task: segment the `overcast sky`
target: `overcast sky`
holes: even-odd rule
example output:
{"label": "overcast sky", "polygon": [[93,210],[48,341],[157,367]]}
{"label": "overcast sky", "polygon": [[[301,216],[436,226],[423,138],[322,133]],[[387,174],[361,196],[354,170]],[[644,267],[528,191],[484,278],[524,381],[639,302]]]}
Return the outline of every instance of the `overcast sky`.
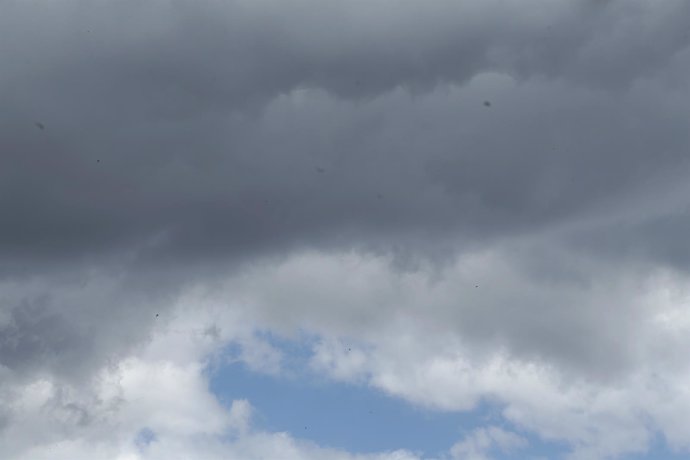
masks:
{"label": "overcast sky", "polygon": [[303,460],[422,460],[681,458],[690,454],[690,137],[690,3],[686,0],[194,0],[0,0],[0,458],[8,460]]}

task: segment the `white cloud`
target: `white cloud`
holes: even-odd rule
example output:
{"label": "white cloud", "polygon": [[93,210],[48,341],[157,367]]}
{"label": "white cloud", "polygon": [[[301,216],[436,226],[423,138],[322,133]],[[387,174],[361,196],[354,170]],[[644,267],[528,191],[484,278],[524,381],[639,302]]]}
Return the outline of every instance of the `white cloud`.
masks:
{"label": "white cloud", "polygon": [[[574,457],[602,457],[646,451],[657,429],[677,442],[685,425],[676,422],[684,412],[680,393],[673,399],[678,405],[661,404],[670,389],[682,387],[688,366],[675,355],[685,341],[676,329],[684,330],[681,321],[669,322],[668,315],[684,315],[678,301],[689,289],[685,276],[618,267],[615,276],[606,269],[584,275],[575,264],[569,277],[546,281],[534,278],[511,260],[510,245],[503,251],[461,258],[456,265],[432,279],[427,271],[400,273],[391,270],[384,260],[362,257],[355,272],[339,256],[302,255],[251,276],[273,287],[256,292],[271,292],[280,302],[262,299],[253,305],[259,315],[270,317],[272,309],[301,304],[289,321],[282,321],[280,330],[308,323],[324,339],[316,343],[310,366],[336,380],[372,386],[411,402],[440,410],[471,410],[482,398],[497,403],[508,421],[547,440],[564,441],[572,446]],[[329,272],[332,303],[311,302],[312,291],[298,287],[325,272]],[[512,336],[525,327],[532,322],[532,337]],[[534,347],[519,347],[521,340],[544,341]],[[466,323],[485,329],[477,339]],[[363,305],[377,305],[358,318]],[[562,340],[562,349],[547,351],[548,345],[554,346]],[[356,290],[350,286],[364,272]],[[242,283],[230,285],[241,290]]]}
{"label": "white cloud", "polygon": [[524,438],[514,433],[495,426],[488,426],[490,427],[476,429],[462,440],[452,446],[450,453],[454,460],[490,460],[492,452],[510,453],[515,454],[515,451],[527,447],[528,441]]}
{"label": "white cloud", "polygon": [[[249,369],[281,375],[291,373],[283,361],[285,352],[269,342],[261,330],[297,340],[306,332],[316,338],[310,362],[312,371],[356,385],[368,385],[414,404],[445,411],[469,411],[483,399],[498,405],[506,422],[539,438],[570,443],[573,458],[604,458],[646,450],[656,431],[663,433],[674,448],[690,447],[690,433],[683,422],[690,407],[690,393],[684,389],[690,370],[680,350],[687,342],[689,323],[683,304],[690,290],[684,276],[667,272],[617,271],[615,276],[605,269],[585,276],[575,264],[569,277],[546,281],[522,270],[512,243],[501,249],[468,255],[442,271],[397,271],[387,258],[341,254],[300,253],[272,266],[258,264],[218,285],[186,289],[154,322],[151,337],[119,360],[111,360],[88,380],[77,382],[46,374],[4,382],[6,423],[1,435],[3,459],[112,459],[215,458],[262,459],[284,451],[285,458],[416,458],[408,451],[362,457],[323,448],[283,433],[265,433],[253,429],[251,401],[239,400],[224,408],[209,392],[203,368],[224,363],[227,344],[238,344],[242,352],[233,357],[245,361]],[[488,428],[476,431],[453,447],[453,455],[480,458],[494,449],[520,447],[522,441],[498,429]],[[624,345],[634,335],[636,348],[602,352],[601,363],[582,361],[581,356],[601,334]],[[551,330],[565,336],[573,326],[579,329],[559,350],[540,354],[535,351],[554,341]],[[537,321],[531,339],[542,345],[521,347],[522,314]],[[136,442],[143,429],[153,433],[149,443]],[[601,373],[602,363],[611,367],[612,373]],[[472,328],[484,328],[480,336],[472,335]]]}
{"label": "white cloud", "polygon": [[[218,460],[230,458],[241,460],[293,459],[356,460],[418,460],[417,456],[403,450],[369,455],[354,455],[343,451],[321,447],[309,441],[296,438],[286,433],[272,433],[254,430],[251,423],[253,408],[248,400],[234,400],[228,408],[223,408],[209,391],[202,370],[206,350],[198,344],[168,330],[169,337],[157,337],[135,357],[127,358],[116,365],[105,368],[91,381],[78,388],[49,379],[38,380],[23,387],[14,388],[15,398],[13,409],[16,413],[10,424],[0,435],[2,458],[10,460],[173,460],[179,459]],[[175,345],[163,357],[159,340]],[[150,433],[148,441],[140,442],[142,429]],[[188,359],[183,363],[179,358],[181,350]],[[208,310],[199,310],[201,316],[208,314]],[[180,322],[171,324],[171,328],[181,326]]]}
{"label": "white cloud", "polygon": [[[520,240],[490,251],[468,254],[439,273],[421,266],[415,271],[397,271],[387,258],[334,253],[299,253],[276,264],[257,264],[219,284],[187,288],[153,320],[151,336],[118,359],[112,359],[84,381],[66,380],[58,374],[26,374],[19,380],[9,368],[2,387],[5,426],[1,435],[3,459],[117,458],[160,459],[195,452],[195,458],[269,458],[281,449],[294,458],[354,458],[343,452],[328,450],[281,433],[260,433],[251,427],[251,401],[238,400],[226,409],[209,393],[203,369],[224,363],[226,346],[233,342],[242,351],[232,357],[244,361],[249,369],[279,375],[291,372],[284,364],[285,353],[256,331],[269,331],[283,338],[317,337],[310,362],[312,371],[355,385],[371,386],[414,404],[445,411],[469,411],[483,399],[498,404],[506,421],[541,438],[571,444],[574,458],[605,457],[645,451],[657,430],[676,448],[690,448],[690,434],[684,421],[690,408],[690,393],[685,389],[690,369],[684,358],[690,324],[684,307],[690,288],[684,275],[658,271],[592,269],[585,259],[574,258],[569,272],[546,280],[533,275],[543,269],[513,259],[525,250]],[[510,444],[510,437],[490,429],[477,432],[455,446],[455,455],[488,455],[486,445]],[[135,441],[142,430],[151,430],[154,439],[143,445]],[[522,335],[527,324],[532,322],[529,336]],[[548,344],[561,348],[544,351]],[[600,346],[620,347],[603,351]],[[627,347],[633,336],[635,347]]]}

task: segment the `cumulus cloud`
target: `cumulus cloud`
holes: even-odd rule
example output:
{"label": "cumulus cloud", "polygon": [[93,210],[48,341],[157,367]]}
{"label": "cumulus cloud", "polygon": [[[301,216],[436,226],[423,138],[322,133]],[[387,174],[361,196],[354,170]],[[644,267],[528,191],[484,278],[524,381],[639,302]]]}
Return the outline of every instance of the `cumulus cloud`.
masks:
{"label": "cumulus cloud", "polygon": [[[464,411],[486,400],[499,405],[506,421],[543,439],[565,442],[581,459],[644,452],[658,433],[675,449],[689,449],[687,375],[688,226],[687,95],[690,67],[689,3],[681,0],[530,1],[297,1],[100,2],[7,0],[0,5],[0,98],[0,432],[0,457],[14,459],[66,458],[155,459],[187,454],[196,458],[344,458],[416,459],[405,450],[362,457],[251,427],[251,400],[222,407],[206,389],[204,369],[238,359],[254,371],[279,377],[287,373],[284,351],[266,339],[265,331],[290,340],[313,337],[309,368],[332,379],[370,387],[435,410]],[[454,455],[490,455],[490,446],[507,447],[512,435],[495,427],[478,430],[454,446]],[[229,343],[239,351],[228,358]]]}
{"label": "cumulus cloud", "polygon": [[451,454],[454,459],[467,460],[486,460],[490,458],[487,454],[492,450],[497,450],[506,453],[517,450],[527,445],[527,441],[523,438],[513,433],[494,426],[489,426],[491,427],[478,429],[469,434],[466,438],[451,447]]}
{"label": "cumulus cloud", "polygon": [[[207,346],[189,337],[194,336],[194,330],[186,329],[187,337],[178,333],[179,329],[172,328],[158,334],[134,356],[102,368],[87,381],[78,383],[65,383],[51,377],[36,378],[23,385],[3,385],[3,390],[11,394],[9,408],[11,421],[0,434],[3,457],[14,460],[35,459],[104,459],[133,460],[195,458],[212,460],[228,458],[249,459],[285,458],[294,459],[372,460],[419,460],[418,456],[403,450],[363,455],[357,455],[320,446],[286,433],[261,431],[252,425],[252,404],[246,400],[234,400],[227,408],[222,406],[208,390],[202,368],[208,357]],[[210,309],[197,309],[198,313],[206,319],[211,317]],[[227,318],[221,322],[226,331],[233,324],[233,319]],[[172,323],[178,328],[187,326],[185,322],[177,320]],[[241,333],[231,339],[240,341]]]}

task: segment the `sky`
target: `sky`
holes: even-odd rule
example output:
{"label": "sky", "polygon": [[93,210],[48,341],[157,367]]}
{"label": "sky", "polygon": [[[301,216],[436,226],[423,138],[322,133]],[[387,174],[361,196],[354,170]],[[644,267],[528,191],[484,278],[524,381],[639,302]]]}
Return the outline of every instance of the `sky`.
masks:
{"label": "sky", "polygon": [[344,460],[677,459],[690,457],[690,251],[687,239],[690,229],[690,3],[685,0],[223,0],[0,0],[0,458],[7,460]]}

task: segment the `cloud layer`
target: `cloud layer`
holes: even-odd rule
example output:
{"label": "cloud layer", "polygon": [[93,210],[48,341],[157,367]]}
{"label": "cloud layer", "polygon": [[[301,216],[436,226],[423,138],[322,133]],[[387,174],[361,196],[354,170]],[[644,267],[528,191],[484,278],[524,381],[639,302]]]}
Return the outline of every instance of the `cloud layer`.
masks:
{"label": "cloud layer", "polygon": [[[9,1],[0,3],[0,213],[0,457],[12,459],[61,458],[156,459],[184,453],[201,458],[320,458],[413,459],[418,454],[398,451],[362,457],[252,427],[250,400],[224,409],[205,388],[205,369],[230,342],[241,346],[240,359],[257,372],[285,375],[284,352],[261,338],[260,330],[288,338],[313,337],[312,371],[328,378],[378,389],[409,402],[442,411],[465,411],[486,400],[499,406],[505,422],[541,438],[566,443],[574,458],[605,458],[646,451],[658,435],[674,449],[689,449],[687,376],[688,280],[688,77],[690,73],[690,5],[681,0],[652,3],[640,0],[407,2],[391,1],[164,1]],[[523,446],[523,435],[489,425],[448,446],[448,457],[477,458]]]}

